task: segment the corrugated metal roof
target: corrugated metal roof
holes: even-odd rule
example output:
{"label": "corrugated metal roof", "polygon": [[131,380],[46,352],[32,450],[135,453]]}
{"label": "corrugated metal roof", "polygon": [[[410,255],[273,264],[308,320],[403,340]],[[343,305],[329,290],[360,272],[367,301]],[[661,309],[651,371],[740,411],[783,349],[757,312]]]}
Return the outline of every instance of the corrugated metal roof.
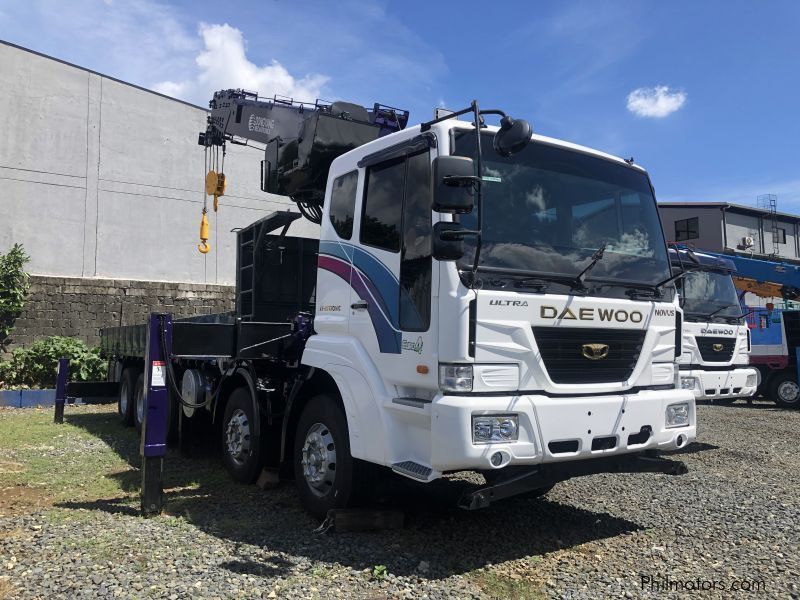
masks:
{"label": "corrugated metal roof", "polygon": [[[658,202],[658,207],[671,208],[717,208],[758,215],[764,215],[769,214],[769,211],[755,207],[733,203],[723,202],[700,201],[696,202],[688,201],[676,201],[672,202],[668,201],[666,202]],[[800,222],[800,215],[790,214],[791,213],[776,212],[777,216],[786,220]]]}

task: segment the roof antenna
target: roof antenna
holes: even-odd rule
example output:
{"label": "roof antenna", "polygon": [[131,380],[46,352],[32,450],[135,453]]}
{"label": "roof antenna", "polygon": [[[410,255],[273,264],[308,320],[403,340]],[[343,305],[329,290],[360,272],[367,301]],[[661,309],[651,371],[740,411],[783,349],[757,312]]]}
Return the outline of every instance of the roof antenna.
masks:
{"label": "roof antenna", "polygon": [[628,159],[624,159],[625,162],[630,165],[634,164],[634,159],[632,156]]}

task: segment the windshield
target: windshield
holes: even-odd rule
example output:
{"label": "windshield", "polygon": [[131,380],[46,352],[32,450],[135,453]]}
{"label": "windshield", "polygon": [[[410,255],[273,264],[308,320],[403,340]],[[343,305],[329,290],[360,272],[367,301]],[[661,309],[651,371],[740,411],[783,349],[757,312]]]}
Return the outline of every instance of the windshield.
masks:
{"label": "windshield", "polygon": [[[483,173],[483,230],[480,266],[577,276],[598,249],[605,245],[605,253],[586,277],[587,282],[594,280],[654,284],[668,278],[670,274],[666,248],[654,198],[646,174],[636,169],[582,153],[535,142],[511,157],[500,157],[492,148],[493,133],[482,133]],[[456,130],[454,154],[475,158],[475,133],[469,130]],[[467,251],[458,268],[470,270],[474,254],[474,239],[466,239]],[[477,210],[460,217],[460,221],[469,229],[477,228]]]}
{"label": "windshield", "polygon": [[709,314],[719,311],[713,316],[723,318],[740,317],[742,312],[735,287],[731,275],[710,271],[693,271],[686,274],[684,278],[678,281],[679,292],[683,298],[683,307],[685,315],[699,317],[706,319]]}

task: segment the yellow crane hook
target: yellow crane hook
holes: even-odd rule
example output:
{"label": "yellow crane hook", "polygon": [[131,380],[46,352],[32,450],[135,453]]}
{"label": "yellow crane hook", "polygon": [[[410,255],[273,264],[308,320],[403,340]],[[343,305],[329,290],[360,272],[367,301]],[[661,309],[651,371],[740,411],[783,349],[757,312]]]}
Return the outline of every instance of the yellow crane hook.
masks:
{"label": "yellow crane hook", "polygon": [[200,234],[201,244],[198,245],[198,250],[203,254],[207,254],[211,250],[211,246],[207,243],[209,238],[209,224],[207,216],[207,210],[204,206],[202,213],[202,217],[200,227]]}
{"label": "yellow crane hook", "polygon": [[211,170],[206,174],[205,187],[206,194],[213,196],[214,200],[213,206],[216,213],[218,210],[219,197],[225,195],[226,181],[225,173],[218,173],[213,170]]}

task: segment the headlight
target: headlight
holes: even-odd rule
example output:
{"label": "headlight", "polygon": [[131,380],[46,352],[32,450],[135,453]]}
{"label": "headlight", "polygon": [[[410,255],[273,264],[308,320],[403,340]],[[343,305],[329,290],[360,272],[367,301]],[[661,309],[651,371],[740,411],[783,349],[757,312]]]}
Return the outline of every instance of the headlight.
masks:
{"label": "headlight", "polygon": [[471,392],[473,385],[473,370],[472,365],[439,365],[439,385],[441,390],[447,392]]}
{"label": "headlight", "polygon": [[757,381],[757,376],[756,374],[752,374],[747,376],[746,380],[745,387],[754,387],[758,384]]}
{"label": "headlight", "polygon": [[666,427],[671,428],[687,426],[689,425],[689,416],[690,412],[688,403],[676,403],[668,406],[666,410]]}
{"label": "headlight", "polygon": [[517,441],[518,437],[518,415],[488,415],[486,416],[472,416],[472,435],[473,443],[477,444],[495,442]]}
{"label": "headlight", "polygon": [[687,390],[694,390],[697,385],[697,377],[680,377],[680,388]]}

